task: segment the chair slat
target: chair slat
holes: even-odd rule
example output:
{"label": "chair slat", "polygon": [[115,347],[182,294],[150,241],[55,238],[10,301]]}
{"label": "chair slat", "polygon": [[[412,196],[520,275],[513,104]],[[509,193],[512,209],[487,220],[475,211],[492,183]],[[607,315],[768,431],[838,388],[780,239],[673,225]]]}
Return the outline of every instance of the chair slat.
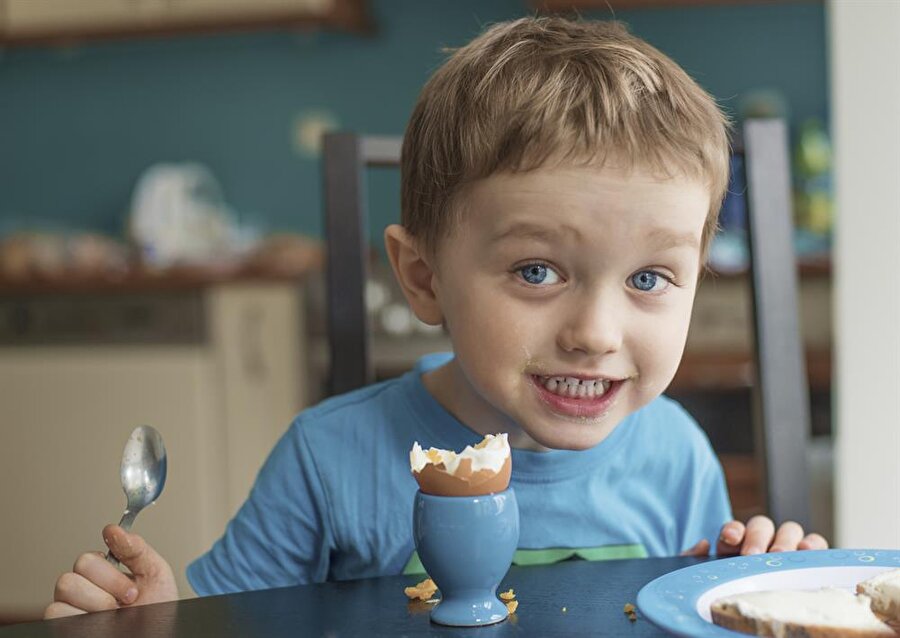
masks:
{"label": "chair slat", "polygon": [[809,390],[799,320],[797,264],[793,247],[793,230],[790,171],[787,129],[784,120],[748,120],[744,127],[745,165],[747,185],[751,275],[756,349],[755,419],[759,453],[765,466],[767,508],[770,515],[777,523],[789,519],[808,527],[810,521],[808,468],[806,452],[810,430]]}

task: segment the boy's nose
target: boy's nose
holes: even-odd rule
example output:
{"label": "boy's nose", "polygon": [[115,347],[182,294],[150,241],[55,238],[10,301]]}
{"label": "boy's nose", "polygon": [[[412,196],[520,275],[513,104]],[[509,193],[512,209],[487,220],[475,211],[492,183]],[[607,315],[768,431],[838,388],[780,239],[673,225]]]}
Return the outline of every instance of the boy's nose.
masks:
{"label": "boy's nose", "polygon": [[559,332],[557,341],[560,348],[567,352],[580,352],[590,355],[599,355],[618,351],[622,345],[623,339],[622,318],[618,315],[614,304],[598,302],[594,302],[590,304],[581,305],[574,310]]}

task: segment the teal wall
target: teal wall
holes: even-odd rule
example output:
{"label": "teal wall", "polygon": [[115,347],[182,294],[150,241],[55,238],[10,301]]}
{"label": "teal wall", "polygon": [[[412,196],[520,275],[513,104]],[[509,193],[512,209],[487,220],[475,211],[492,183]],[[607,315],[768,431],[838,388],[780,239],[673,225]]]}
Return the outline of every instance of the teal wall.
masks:
{"label": "teal wall", "polygon": [[[325,108],[335,113],[343,128],[379,134],[401,134],[422,83],[442,59],[440,47],[460,45],[476,34],[483,24],[522,15],[528,10],[525,0],[375,0],[371,4],[379,33],[370,37],[331,33],[261,33],[91,44],[71,49],[10,49],[0,52],[0,230],[58,223],[67,226],[120,234],[134,181],[145,166],[161,160],[197,160],[210,166],[223,185],[227,199],[244,219],[262,224],[266,229],[321,233],[320,175],[317,160],[298,155],[292,148],[292,123],[298,111]],[[633,10],[616,13],[637,33],[674,58],[729,109],[735,110],[742,94],[771,86],[786,95],[794,123],[808,116],[827,117],[824,7],[820,2]],[[380,237],[380,227],[396,218],[399,201],[397,172],[378,171],[371,180],[373,238]]]}

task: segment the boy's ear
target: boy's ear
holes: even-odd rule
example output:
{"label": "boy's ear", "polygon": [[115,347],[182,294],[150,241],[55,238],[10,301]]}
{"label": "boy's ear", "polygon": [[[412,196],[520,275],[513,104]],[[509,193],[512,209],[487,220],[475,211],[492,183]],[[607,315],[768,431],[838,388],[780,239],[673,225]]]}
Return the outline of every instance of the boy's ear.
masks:
{"label": "boy's ear", "polygon": [[384,231],[385,248],[395,275],[411,308],[417,317],[426,324],[439,325],[443,320],[443,314],[432,284],[434,276],[434,269],[417,241],[400,224],[391,224]]}

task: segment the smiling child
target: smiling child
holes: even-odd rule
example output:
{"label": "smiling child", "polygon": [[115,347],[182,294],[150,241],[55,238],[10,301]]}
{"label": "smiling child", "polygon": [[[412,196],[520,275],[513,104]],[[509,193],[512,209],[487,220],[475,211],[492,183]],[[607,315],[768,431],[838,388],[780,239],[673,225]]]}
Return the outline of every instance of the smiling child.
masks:
{"label": "smiling child", "polygon": [[[446,326],[454,353],[427,357],[405,376],[333,398],[300,414],[274,448],[244,505],[209,552],[188,566],[188,579],[199,595],[420,571],[412,536],[412,504],[417,485],[409,470],[408,452],[413,442],[458,451],[488,434],[507,433],[513,449],[512,480],[522,516],[517,564],[535,564],[575,557],[591,560],[686,553],[747,553],[828,547],[823,538],[787,521],[778,528],[766,517],[732,522],[722,469],[703,431],[679,405],[661,395],[674,377],[684,348],[695,294],[728,180],[727,122],[712,98],[670,59],[616,23],[527,17],[491,27],[448,59],[424,87],[408,125],[402,151],[402,220],[385,231],[387,254],[412,309],[424,323]],[[141,538],[111,525],[103,529],[104,541],[132,574],[120,573],[96,553],[86,553],[59,579],[48,617],[177,598],[170,565]]]}

